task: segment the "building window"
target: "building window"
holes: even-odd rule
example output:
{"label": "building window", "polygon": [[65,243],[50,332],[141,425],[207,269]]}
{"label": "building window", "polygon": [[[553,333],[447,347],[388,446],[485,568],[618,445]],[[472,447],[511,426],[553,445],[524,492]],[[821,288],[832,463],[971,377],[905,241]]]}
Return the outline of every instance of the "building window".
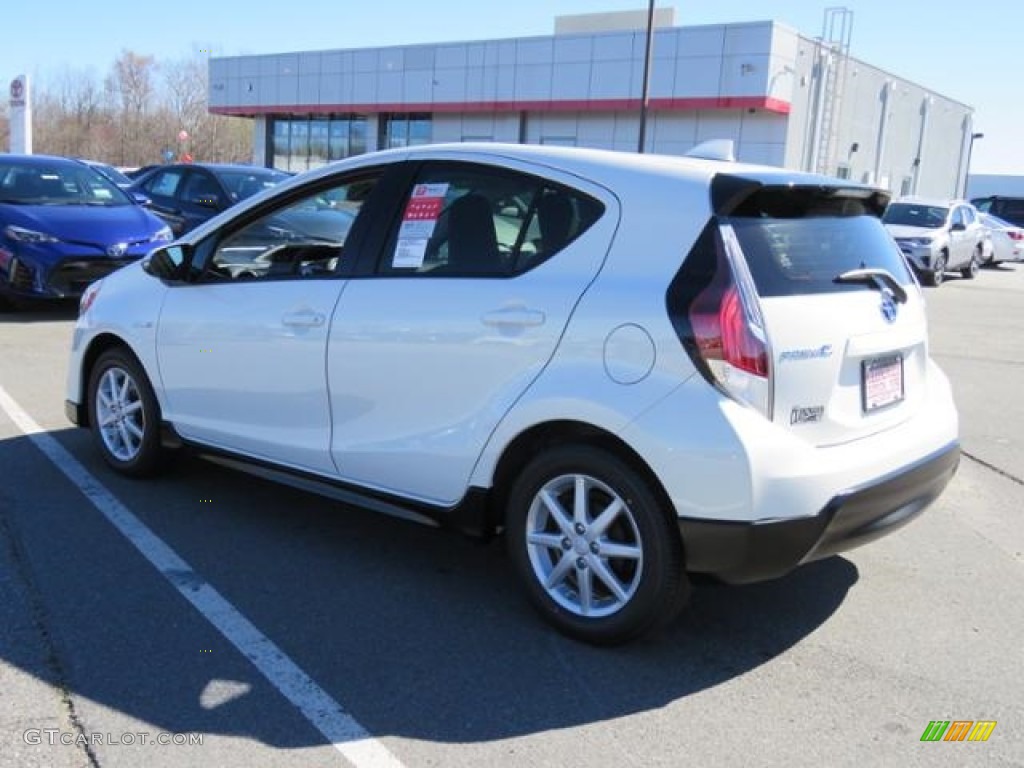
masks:
{"label": "building window", "polygon": [[382,115],[380,123],[380,146],[384,148],[390,148],[430,144],[432,136],[432,123],[430,114],[394,114]]}
{"label": "building window", "polygon": [[844,163],[840,163],[837,168],[836,175],[839,179],[849,179],[851,176],[851,168],[849,164]]}
{"label": "building window", "polygon": [[309,154],[307,167],[311,169],[319,167],[328,162],[328,132],[329,124],[327,118],[315,118],[310,121],[309,132]]}
{"label": "building window", "polygon": [[271,166],[280,170],[299,172],[324,165],[325,163],[366,152],[367,117],[361,115],[334,115],[326,117],[300,118],[277,118],[273,119]]}

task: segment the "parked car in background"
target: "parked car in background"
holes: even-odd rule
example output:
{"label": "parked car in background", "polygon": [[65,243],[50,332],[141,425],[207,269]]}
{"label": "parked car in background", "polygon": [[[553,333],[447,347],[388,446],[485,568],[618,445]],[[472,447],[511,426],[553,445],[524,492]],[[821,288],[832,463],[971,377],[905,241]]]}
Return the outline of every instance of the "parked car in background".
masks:
{"label": "parked car in background", "polygon": [[238,206],[94,286],[83,299],[70,356],[65,409],[74,423],[92,427],[96,448],[113,470],[138,477],[163,467],[164,437],[233,466],[388,512],[488,535],[503,532],[514,567],[538,612],[566,634],[594,643],[623,642],[673,618],[687,600],[690,572],[734,582],[760,581],[877,538],[910,521],[938,496],[953,475],[959,456],[957,415],[947,379],[929,356],[924,295],[879,220],[889,195],[873,187],[780,169],[714,160],[530,145],[466,144],[425,146],[361,155],[301,175]]}
{"label": "parked car in background", "polygon": [[1015,226],[1024,228],[1024,197],[995,195],[986,197],[972,199],[971,203],[981,212],[993,215]]}
{"label": "parked car in background", "polygon": [[157,244],[171,239],[171,231],[162,221],[140,206],[120,188],[90,166],[77,160],[41,155],[0,155],[0,300],[77,297],[91,282],[141,257]]}
{"label": "parked car in background", "polygon": [[243,199],[269,188],[290,177],[290,175],[276,170],[259,167],[240,165],[187,163],[157,166],[138,178],[129,189],[146,197],[150,201],[144,204],[167,223],[176,237],[187,232]]}
{"label": "parked car in background", "polygon": [[159,164],[149,164],[134,168],[128,168],[123,171],[124,175],[128,177],[131,181],[135,181],[152,170],[162,166]]}
{"label": "parked car in background", "polygon": [[117,169],[109,164],[98,161],[83,158],[79,158],[81,162],[85,163],[103,175],[122,189],[126,189],[132,185],[133,180]]}
{"label": "parked car in background", "polygon": [[996,264],[1004,262],[1019,262],[1024,261],[1024,227],[1017,226],[996,216],[988,214],[980,214],[981,221],[990,233],[991,254],[986,263],[990,264]]}
{"label": "parked car in background", "polygon": [[984,257],[986,232],[974,207],[964,201],[942,201],[917,198],[901,198],[889,204],[882,219],[885,225],[924,283],[933,286],[940,285],[947,270],[959,270],[964,278],[973,279]]}

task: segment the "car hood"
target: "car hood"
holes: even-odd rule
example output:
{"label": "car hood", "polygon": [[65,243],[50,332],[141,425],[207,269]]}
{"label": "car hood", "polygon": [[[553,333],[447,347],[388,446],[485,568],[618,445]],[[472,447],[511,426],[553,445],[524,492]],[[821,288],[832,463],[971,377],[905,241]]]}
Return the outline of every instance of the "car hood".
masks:
{"label": "car hood", "polygon": [[48,234],[66,242],[105,246],[117,243],[133,244],[150,240],[165,224],[151,213],[136,205],[127,205],[111,207],[66,205],[19,205],[1,204],[0,209],[0,220],[6,225],[14,225]]}
{"label": "car hood", "polygon": [[933,238],[940,236],[943,232],[942,229],[913,226],[908,225],[886,224],[884,225],[894,238],[928,237]]}

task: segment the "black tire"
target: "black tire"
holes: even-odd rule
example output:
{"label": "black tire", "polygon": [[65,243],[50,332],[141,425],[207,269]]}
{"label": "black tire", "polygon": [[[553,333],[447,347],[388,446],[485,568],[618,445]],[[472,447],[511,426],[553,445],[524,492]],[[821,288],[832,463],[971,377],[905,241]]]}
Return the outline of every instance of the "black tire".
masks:
{"label": "black tire", "polygon": [[[643,477],[617,456],[591,446],[565,445],[546,450],[530,462],[513,485],[507,502],[505,534],[509,553],[532,604],[545,620],[570,637],[596,645],[613,645],[629,641],[676,617],[689,597],[689,582],[684,571],[682,544],[678,530]],[[582,519],[563,517],[561,524],[541,495],[542,490],[571,516],[579,508]],[[618,509],[599,531],[594,525],[605,510]],[[585,508],[576,504],[577,490],[584,487]],[[542,582],[551,578],[550,588]]]}
{"label": "black tire", "polygon": [[978,273],[979,267],[979,259],[981,251],[981,246],[979,246],[972,254],[969,264],[961,269],[961,274],[964,279],[974,279]]}
{"label": "black tire", "polygon": [[943,282],[945,270],[948,262],[948,257],[946,253],[942,251],[937,258],[930,272],[924,273],[924,283],[929,286],[937,287]]}
{"label": "black tire", "polygon": [[[148,378],[136,358],[124,347],[115,347],[104,352],[98,359],[90,372],[88,387],[89,420],[94,439],[105,461],[118,472],[130,476],[139,477],[152,474],[162,467],[163,452],[160,439],[160,409]],[[114,418],[114,424],[106,430],[100,423]]]}

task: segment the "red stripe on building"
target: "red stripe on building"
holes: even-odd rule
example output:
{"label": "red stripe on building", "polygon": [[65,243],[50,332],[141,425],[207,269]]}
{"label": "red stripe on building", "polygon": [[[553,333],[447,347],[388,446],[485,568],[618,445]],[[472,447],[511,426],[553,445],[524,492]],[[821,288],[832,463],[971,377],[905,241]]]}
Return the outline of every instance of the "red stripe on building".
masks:
{"label": "red stripe on building", "polygon": [[[220,106],[210,106],[209,111],[213,114],[247,116],[272,114],[295,115],[317,115],[359,113],[480,113],[529,112],[623,112],[640,110],[640,99],[605,99],[601,100],[492,101],[419,103],[392,103]],[[655,111],[676,111],[758,109],[785,115],[790,114],[791,104],[778,98],[759,97],[707,97],[651,98],[649,108]]]}

